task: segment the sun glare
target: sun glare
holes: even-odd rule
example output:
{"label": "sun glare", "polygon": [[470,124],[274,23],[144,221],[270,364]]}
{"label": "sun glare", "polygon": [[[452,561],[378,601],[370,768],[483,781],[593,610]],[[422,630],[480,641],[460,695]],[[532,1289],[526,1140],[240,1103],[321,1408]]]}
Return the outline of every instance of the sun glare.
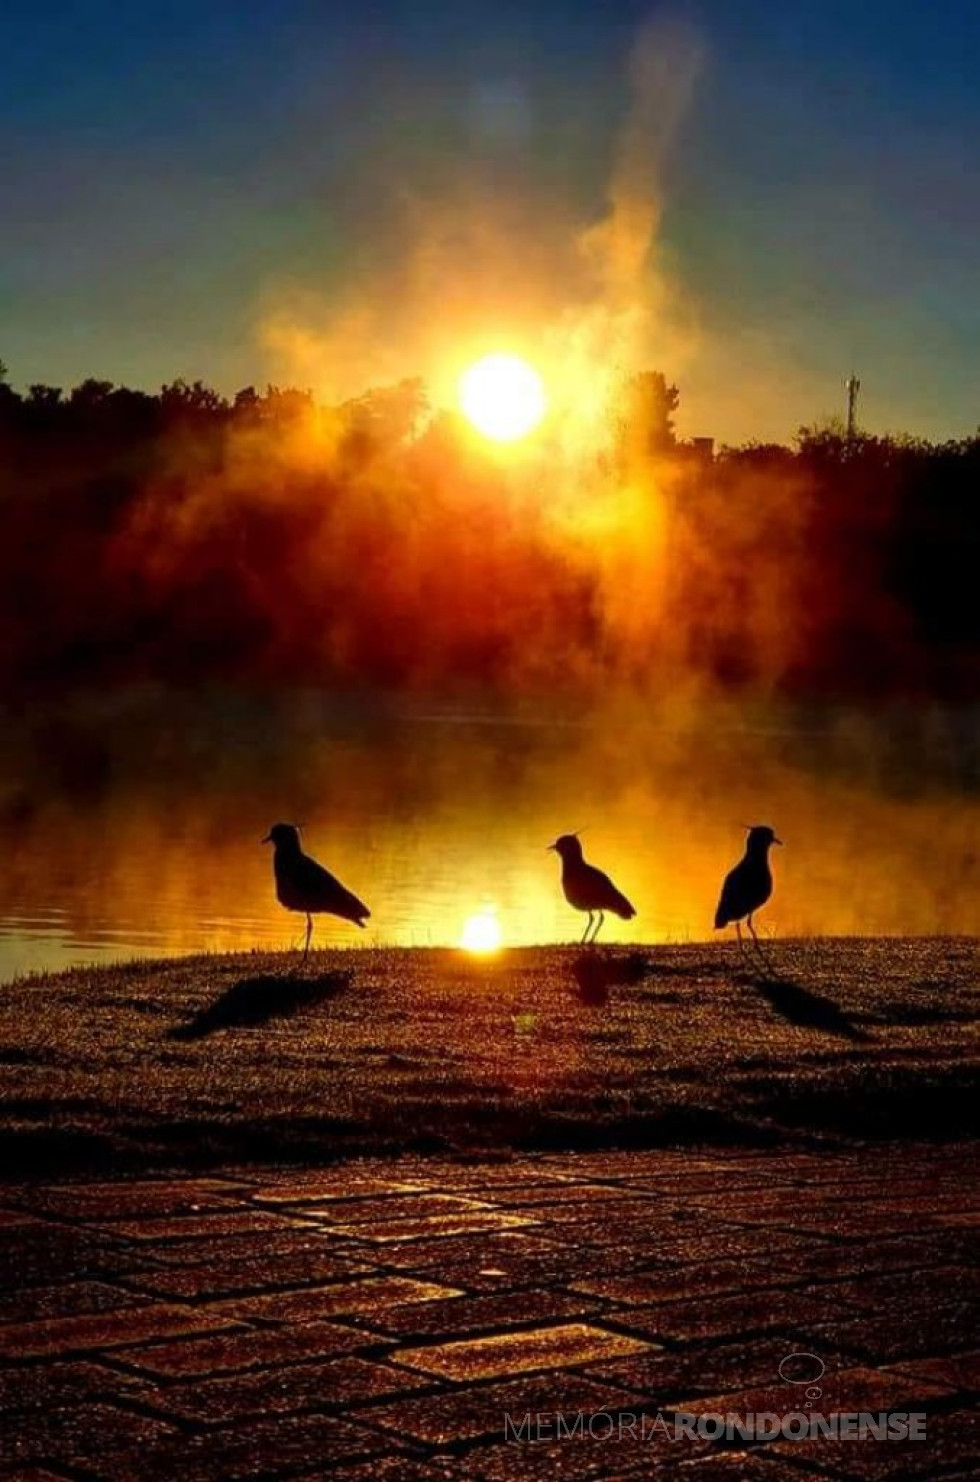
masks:
{"label": "sun glare", "polygon": [[471,366],[462,376],[459,385],[459,399],[463,412],[474,427],[489,439],[501,442],[512,442],[531,432],[541,420],[546,410],[546,398],[541,378],[531,365],[513,354],[496,353],[486,356]]}
{"label": "sun glare", "polygon": [[490,906],[466,919],[461,933],[460,944],[463,949],[475,953],[487,953],[495,951],[501,946],[501,929],[496,913]]}

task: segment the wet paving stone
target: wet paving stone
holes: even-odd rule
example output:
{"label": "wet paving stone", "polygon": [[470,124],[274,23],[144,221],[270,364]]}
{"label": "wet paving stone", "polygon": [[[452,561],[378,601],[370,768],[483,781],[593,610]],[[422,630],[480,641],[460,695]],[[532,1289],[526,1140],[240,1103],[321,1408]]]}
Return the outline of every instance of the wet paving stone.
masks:
{"label": "wet paving stone", "polygon": [[529,1331],[421,1347],[396,1349],[391,1356],[392,1360],[447,1378],[461,1380],[498,1377],[510,1373],[554,1367],[559,1368],[582,1366],[616,1356],[638,1352],[647,1346],[642,1341],[586,1324],[566,1324],[553,1327],[536,1328]]}

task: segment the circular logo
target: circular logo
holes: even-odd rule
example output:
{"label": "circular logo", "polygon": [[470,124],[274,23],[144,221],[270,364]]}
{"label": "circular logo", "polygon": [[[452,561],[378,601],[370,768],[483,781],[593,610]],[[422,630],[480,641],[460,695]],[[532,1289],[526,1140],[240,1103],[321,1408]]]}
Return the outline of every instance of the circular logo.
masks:
{"label": "circular logo", "polygon": [[[787,1383],[809,1386],[807,1393],[813,1388],[826,1372],[826,1366],[817,1355],[803,1351],[788,1354],[780,1363],[778,1367],[779,1376]],[[819,1389],[816,1395],[810,1397],[819,1397]],[[815,1366],[818,1372],[812,1372]]]}

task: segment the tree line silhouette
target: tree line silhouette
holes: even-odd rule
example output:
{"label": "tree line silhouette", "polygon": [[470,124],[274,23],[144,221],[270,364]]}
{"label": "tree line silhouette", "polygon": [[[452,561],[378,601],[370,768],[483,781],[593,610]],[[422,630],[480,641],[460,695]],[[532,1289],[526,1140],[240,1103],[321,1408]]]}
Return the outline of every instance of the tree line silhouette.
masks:
{"label": "tree line silhouette", "polygon": [[940,444],[906,437],[846,436],[838,425],[801,429],[792,447],[752,443],[710,455],[675,436],[679,391],[655,371],[626,379],[611,402],[601,436],[571,455],[547,427],[510,460],[481,443],[453,412],[433,410],[421,380],[403,381],[330,408],[299,390],[246,387],[229,400],[201,382],[174,381],[154,395],[90,378],[68,392],[42,384],[15,391],[0,365],[0,494],[5,536],[0,552],[0,677],[8,687],[220,682],[438,687],[469,685],[516,691],[600,690],[612,680],[654,686],[682,677],[733,690],[756,687],[796,695],[973,694],[980,655],[980,607],[973,591],[980,549],[980,436]]}

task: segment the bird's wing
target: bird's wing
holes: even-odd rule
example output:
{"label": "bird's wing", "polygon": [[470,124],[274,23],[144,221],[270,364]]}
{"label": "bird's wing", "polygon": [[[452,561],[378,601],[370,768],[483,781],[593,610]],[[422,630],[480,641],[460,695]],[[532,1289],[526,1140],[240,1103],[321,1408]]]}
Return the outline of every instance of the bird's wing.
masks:
{"label": "bird's wing", "polygon": [[589,872],[590,895],[594,893],[594,908],[598,910],[610,910],[624,919],[629,919],[636,915],[636,911],[629,901],[604,872],[592,866],[586,866]]}
{"label": "bird's wing", "polygon": [[299,882],[309,898],[315,899],[320,903],[318,909],[349,919],[359,924],[371,914],[369,909],[333,875],[316,861],[304,855],[302,859],[300,878]]}
{"label": "bird's wing", "polygon": [[759,909],[768,900],[771,893],[771,877],[767,869],[760,870],[750,861],[744,859],[729,872],[724,882],[715,919],[715,927],[719,928],[744,917]]}
{"label": "bird's wing", "polygon": [[720,929],[737,919],[744,913],[740,906],[740,867],[736,866],[725,876],[715,916],[715,928]]}

